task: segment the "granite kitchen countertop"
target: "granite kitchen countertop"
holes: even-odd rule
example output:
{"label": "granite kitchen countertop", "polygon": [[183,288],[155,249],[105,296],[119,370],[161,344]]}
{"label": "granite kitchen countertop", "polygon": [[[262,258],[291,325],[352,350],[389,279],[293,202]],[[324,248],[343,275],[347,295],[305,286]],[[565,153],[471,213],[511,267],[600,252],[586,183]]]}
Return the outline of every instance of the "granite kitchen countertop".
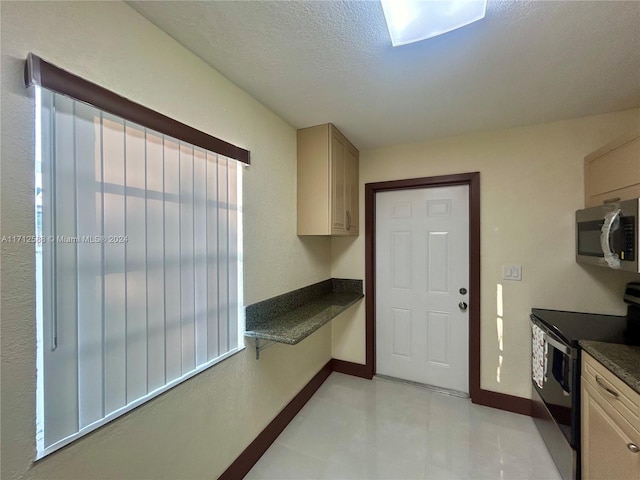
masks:
{"label": "granite kitchen countertop", "polygon": [[364,297],[361,280],[330,279],[326,281],[285,294],[247,307],[246,314],[246,329],[245,336],[292,345],[297,344]]}
{"label": "granite kitchen countertop", "polygon": [[640,346],[632,346],[620,344],[592,341],[581,340],[579,343],[582,348],[635,391],[640,394]]}

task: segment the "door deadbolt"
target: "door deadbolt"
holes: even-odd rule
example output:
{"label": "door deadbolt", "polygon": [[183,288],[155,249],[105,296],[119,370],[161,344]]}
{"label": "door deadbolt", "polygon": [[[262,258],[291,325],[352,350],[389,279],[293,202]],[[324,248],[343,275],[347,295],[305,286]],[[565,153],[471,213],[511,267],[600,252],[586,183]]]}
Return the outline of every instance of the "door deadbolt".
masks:
{"label": "door deadbolt", "polygon": [[467,294],[467,289],[463,287],[459,289],[459,293],[463,295]]}
{"label": "door deadbolt", "polygon": [[459,308],[463,311],[466,311],[468,307],[467,303],[463,302],[461,302],[458,304]]}

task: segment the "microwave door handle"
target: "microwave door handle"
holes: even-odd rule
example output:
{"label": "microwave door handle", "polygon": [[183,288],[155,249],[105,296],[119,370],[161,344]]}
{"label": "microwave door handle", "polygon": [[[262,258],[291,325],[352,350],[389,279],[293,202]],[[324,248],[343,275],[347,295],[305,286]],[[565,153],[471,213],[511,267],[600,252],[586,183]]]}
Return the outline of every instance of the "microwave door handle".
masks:
{"label": "microwave door handle", "polygon": [[605,260],[609,267],[614,268],[620,268],[620,261],[619,256],[612,251],[610,239],[612,230],[616,220],[621,215],[621,210],[618,209],[612,212],[608,212],[605,217],[601,230],[600,240],[601,248],[603,252]]}

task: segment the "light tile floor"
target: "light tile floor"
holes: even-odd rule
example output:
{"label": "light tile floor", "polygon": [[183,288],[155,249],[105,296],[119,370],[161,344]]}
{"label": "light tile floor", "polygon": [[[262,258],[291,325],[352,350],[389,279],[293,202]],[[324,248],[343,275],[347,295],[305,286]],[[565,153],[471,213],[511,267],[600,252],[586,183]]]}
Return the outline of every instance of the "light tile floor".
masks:
{"label": "light tile floor", "polygon": [[559,475],[532,420],[528,417],[472,404],[470,400],[440,394],[421,387],[391,380],[376,378],[370,381],[337,373],[333,373],[278,438],[245,478],[249,480],[274,479],[385,479],[389,480],[438,479],[529,479],[560,480]]}

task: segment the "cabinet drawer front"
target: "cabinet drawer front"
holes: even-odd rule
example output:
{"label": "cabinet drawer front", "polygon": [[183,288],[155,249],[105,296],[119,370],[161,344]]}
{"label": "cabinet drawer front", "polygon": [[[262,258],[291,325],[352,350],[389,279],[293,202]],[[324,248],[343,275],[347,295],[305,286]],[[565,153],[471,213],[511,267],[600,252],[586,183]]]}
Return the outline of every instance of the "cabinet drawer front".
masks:
{"label": "cabinet drawer front", "polygon": [[583,361],[582,376],[593,388],[601,394],[603,398],[635,428],[640,430],[640,395],[637,393],[592,357],[583,351]]}

